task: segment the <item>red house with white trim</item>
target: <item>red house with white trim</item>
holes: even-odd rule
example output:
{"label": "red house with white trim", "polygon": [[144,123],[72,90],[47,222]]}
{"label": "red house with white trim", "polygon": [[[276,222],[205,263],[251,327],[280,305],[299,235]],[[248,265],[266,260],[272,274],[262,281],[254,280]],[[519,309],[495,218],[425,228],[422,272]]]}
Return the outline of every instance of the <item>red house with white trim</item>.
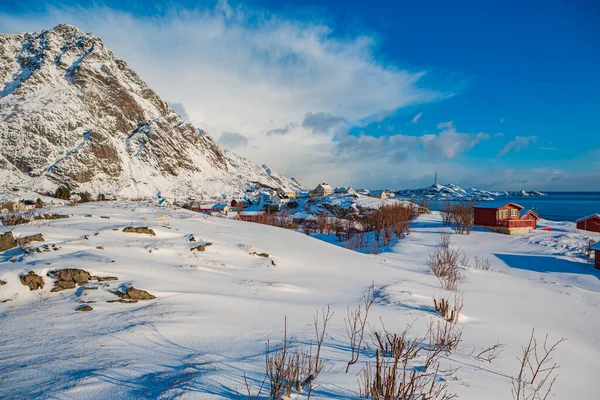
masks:
{"label": "red house with white trim", "polygon": [[521,219],[520,213],[523,207],[515,203],[509,202],[502,202],[497,201],[493,202],[484,202],[474,207],[474,225],[483,227],[490,230],[511,235],[528,234],[536,227],[536,220],[532,219]]}
{"label": "red house with white trim", "polygon": [[595,267],[596,269],[600,269],[600,242],[597,243],[590,248],[594,251],[595,251]]}
{"label": "red house with white trim", "polygon": [[523,220],[532,220],[533,222],[533,229],[537,229],[537,222],[540,218],[540,216],[532,210],[528,210],[521,218]]}
{"label": "red house with white trim", "polygon": [[600,232],[600,214],[597,213],[592,215],[582,218],[576,221],[576,225],[577,229],[595,232]]}

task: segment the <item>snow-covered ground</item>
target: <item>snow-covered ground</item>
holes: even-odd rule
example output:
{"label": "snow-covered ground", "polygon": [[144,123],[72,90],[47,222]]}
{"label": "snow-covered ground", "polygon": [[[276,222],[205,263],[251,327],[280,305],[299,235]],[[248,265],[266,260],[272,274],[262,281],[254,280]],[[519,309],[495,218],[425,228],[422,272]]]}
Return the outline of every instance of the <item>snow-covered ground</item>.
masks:
{"label": "snow-covered ground", "polygon": [[[47,242],[28,245],[54,244],[60,250],[29,254],[13,249],[0,254],[0,279],[8,283],[0,287],[0,302],[0,398],[55,398],[59,399],[220,398],[245,398],[244,372],[255,388],[264,380],[265,342],[280,343],[285,315],[288,333],[300,343],[310,343],[314,338],[313,313],[330,304],[335,314],[330,321],[322,355],[328,364],[318,378],[311,398],[358,399],[358,375],[366,362],[373,362],[373,351],[368,349],[347,375],[343,371],[350,356],[344,323],[347,307],[354,308],[372,281],[376,287],[377,298],[369,318],[370,325],[379,326],[381,317],[389,331],[398,332],[414,321],[414,336],[424,332],[427,321],[439,318],[432,309],[432,297],[446,294],[424,262],[445,229],[437,213],[419,216],[410,235],[379,255],[364,255],[295,232],[259,224],[215,218],[174,208],[131,203],[89,203],[75,207],[55,207],[52,212],[70,214],[71,218],[0,228],[0,234],[10,229],[18,237],[41,232]],[[554,356],[561,369],[555,387],[556,399],[597,399],[599,392],[595,384],[600,350],[600,274],[589,261],[565,251],[554,251],[550,243],[561,243],[563,235],[571,235],[569,241],[585,240],[564,223],[561,232],[536,232],[527,237],[511,237],[476,229],[470,236],[452,235],[453,244],[462,247],[468,256],[489,258],[492,270],[465,269],[466,281],[460,285],[466,303],[459,322],[464,338],[458,349],[443,359],[444,367],[459,368],[449,380],[449,389],[464,399],[511,399],[511,376],[518,374],[518,357],[534,326],[540,338],[547,332],[552,342],[565,337]],[[82,268],[98,276],[117,276],[120,280],[101,283],[98,290],[73,289],[51,294],[52,280],[45,273],[60,268]],[[129,284],[148,291],[158,298],[133,304],[106,303],[116,297],[108,291]],[[500,357],[491,363],[476,360],[472,352],[499,342],[506,345]],[[44,289],[33,292],[19,282],[19,275],[32,270],[45,278]],[[130,225],[152,227],[157,236],[121,232]],[[95,301],[92,312],[74,312],[80,301]],[[211,242],[204,252],[190,251],[191,246]],[[269,253],[268,258],[251,255],[253,251]],[[197,242],[187,241],[192,233]]]}

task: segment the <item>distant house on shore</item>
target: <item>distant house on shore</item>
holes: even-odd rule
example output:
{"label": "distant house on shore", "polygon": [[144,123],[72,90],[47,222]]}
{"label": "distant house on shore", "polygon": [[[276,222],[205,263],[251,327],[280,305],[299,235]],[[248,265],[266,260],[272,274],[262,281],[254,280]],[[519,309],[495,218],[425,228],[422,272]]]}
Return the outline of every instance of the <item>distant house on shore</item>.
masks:
{"label": "distant house on shore", "polygon": [[385,190],[376,190],[374,191],[370,191],[370,193],[368,195],[371,197],[382,199],[388,199],[386,198],[390,197],[389,192]]}
{"label": "distant house on shore", "polygon": [[242,207],[246,207],[250,204],[249,203],[247,200],[243,199],[233,199],[230,204],[233,209],[237,209],[239,207],[244,208]]}
{"label": "distant house on shore", "polygon": [[261,216],[265,214],[265,212],[263,211],[242,211],[238,213],[239,219],[250,222],[256,222]]}
{"label": "distant house on shore", "polygon": [[521,219],[520,213],[523,207],[515,203],[509,202],[497,202],[484,202],[474,207],[474,225],[483,227],[496,232],[512,235],[525,234],[529,234],[536,225],[536,219]]}
{"label": "distant house on shore", "polygon": [[313,197],[322,197],[327,196],[333,194],[333,190],[331,186],[330,185],[325,183],[320,183],[313,191]]}
{"label": "distant house on shore", "polygon": [[595,267],[596,269],[600,269],[600,242],[598,242],[591,247],[591,250],[595,252]]}
{"label": "distant house on shore", "polygon": [[351,187],[339,187],[334,190],[334,193],[339,194],[354,194],[357,192]]}
{"label": "distant house on shore", "polygon": [[35,208],[35,202],[30,200],[21,200],[21,201],[13,203],[12,210],[14,212],[20,212],[30,210],[34,208]]}
{"label": "distant house on shore", "polygon": [[228,204],[216,204],[211,207],[211,212],[221,212],[226,213],[230,211],[231,211],[231,206]]}
{"label": "distant house on shore", "polygon": [[597,213],[592,215],[582,218],[576,221],[576,225],[577,229],[595,232],[600,232],[600,214]]}
{"label": "distant house on shore", "polygon": [[296,198],[296,192],[288,188],[284,188],[279,188],[277,189],[277,193],[288,197],[289,199]]}

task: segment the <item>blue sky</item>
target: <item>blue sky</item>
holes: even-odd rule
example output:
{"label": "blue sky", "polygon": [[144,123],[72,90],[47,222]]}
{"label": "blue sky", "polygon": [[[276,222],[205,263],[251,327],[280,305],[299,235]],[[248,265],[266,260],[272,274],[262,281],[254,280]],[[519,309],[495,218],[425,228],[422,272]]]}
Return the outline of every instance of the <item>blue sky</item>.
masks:
{"label": "blue sky", "polygon": [[[42,2],[2,2],[0,24],[6,32],[49,29],[56,22],[68,22],[99,35],[118,57],[124,58],[167,101],[181,104],[193,122],[207,130],[224,145],[260,163],[264,162],[311,184],[325,179],[337,185],[398,188],[428,184],[436,170],[444,181],[491,189],[600,190],[600,3],[593,1],[464,2],[432,1],[255,1],[239,2],[77,2],[51,6]],[[188,92],[192,86],[197,93],[209,93],[213,102],[204,102]],[[168,43],[179,43],[181,48],[175,53]],[[207,34],[211,41],[188,37]],[[167,54],[174,64],[169,65],[163,60]],[[178,77],[171,69],[183,69]]]}

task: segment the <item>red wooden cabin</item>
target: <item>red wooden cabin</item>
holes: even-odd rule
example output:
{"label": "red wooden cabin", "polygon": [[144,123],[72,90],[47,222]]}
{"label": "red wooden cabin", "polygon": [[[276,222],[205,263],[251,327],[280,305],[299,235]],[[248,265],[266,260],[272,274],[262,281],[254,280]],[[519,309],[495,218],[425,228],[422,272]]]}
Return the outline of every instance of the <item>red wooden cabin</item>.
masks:
{"label": "red wooden cabin", "polygon": [[515,203],[509,202],[484,202],[474,207],[474,224],[498,232],[509,234],[523,234],[530,233],[536,224],[535,220],[529,219],[522,220],[520,214],[523,207]]}
{"label": "red wooden cabin", "polygon": [[576,221],[577,230],[578,229],[595,232],[600,232],[600,214],[596,214],[598,213],[582,218]]}
{"label": "red wooden cabin", "polygon": [[596,269],[600,269],[600,242],[599,242],[594,245],[590,248],[595,252],[595,267]]}
{"label": "red wooden cabin", "polygon": [[532,220],[533,222],[533,229],[537,229],[537,222],[540,218],[540,216],[532,210],[528,210],[521,218],[523,220]]}

